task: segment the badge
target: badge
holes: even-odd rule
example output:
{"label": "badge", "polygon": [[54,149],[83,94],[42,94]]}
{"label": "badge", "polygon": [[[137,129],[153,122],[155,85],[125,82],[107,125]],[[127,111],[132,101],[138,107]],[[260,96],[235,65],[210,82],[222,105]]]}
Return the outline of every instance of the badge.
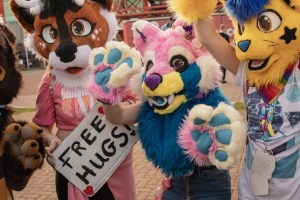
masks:
{"label": "badge", "polygon": [[269,185],[268,181],[271,177],[275,169],[275,158],[272,153],[271,151],[258,150],[255,154],[253,160],[252,166],[252,170],[253,174],[251,176],[250,180],[253,191],[255,195],[259,196],[268,195],[269,191]]}

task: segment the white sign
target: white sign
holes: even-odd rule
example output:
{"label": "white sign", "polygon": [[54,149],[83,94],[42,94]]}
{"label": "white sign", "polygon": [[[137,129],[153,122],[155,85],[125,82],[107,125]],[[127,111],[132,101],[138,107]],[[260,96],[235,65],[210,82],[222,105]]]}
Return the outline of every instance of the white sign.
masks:
{"label": "white sign", "polygon": [[107,121],[102,113],[101,103],[97,103],[89,113],[69,136],[62,143],[53,154],[53,161],[55,162],[56,170],[62,174],[74,185],[78,188],[87,196],[92,196],[101,188],[132,149],[134,145],[138,140],[138,136],[135,125],[114,125]]}

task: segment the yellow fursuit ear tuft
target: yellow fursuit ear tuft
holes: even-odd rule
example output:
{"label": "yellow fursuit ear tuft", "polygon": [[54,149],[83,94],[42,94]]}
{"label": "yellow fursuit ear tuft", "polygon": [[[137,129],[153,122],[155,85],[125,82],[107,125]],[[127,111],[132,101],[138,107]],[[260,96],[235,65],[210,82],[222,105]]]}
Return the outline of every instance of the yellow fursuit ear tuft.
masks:
{"label": "yellow fursuit ear tuft", "polygon": [[194,21],[199,19],[203,19],[207,18],[212,14],[215,9],[216,5],[216,0],[168,0],[168,5],[169,3],[170,10],[175,12],[177,16],[181,18],[190,24]]}

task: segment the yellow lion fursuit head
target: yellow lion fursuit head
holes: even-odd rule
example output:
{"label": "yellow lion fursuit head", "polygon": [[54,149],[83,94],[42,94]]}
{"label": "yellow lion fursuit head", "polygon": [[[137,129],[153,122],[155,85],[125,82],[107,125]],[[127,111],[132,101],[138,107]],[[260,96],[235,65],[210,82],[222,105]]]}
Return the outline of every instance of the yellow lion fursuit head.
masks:
{"label": "yellow lion fursuit head", "polygon": [[244,98],[248,113],[248,138],[245,163],[239,178],[239,199],[256,199],[260,200],[271,199],[300,199],[300,172],[299,168],[300,130],[300,70],[299,63],[300,41],[300,0],[232,0],[222,1],[235,29],[235,47],[233,48],[217,34],[214,23],[210,16],[216,5],[216,0],[205,1],[201,0],[193,0],[186,3],[179,0],[169,0],[170,7],[179,16],[189,23],[194,23],[198,39],[216,59],[219,63],[235,75],[235,81],[242,86]]}

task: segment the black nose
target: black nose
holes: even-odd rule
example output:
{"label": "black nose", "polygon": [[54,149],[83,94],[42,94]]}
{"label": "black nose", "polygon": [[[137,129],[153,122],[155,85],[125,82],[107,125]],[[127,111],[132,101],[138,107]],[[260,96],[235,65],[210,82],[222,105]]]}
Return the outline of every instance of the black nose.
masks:
{"label": "black nose", "polygon": [[61,43],[58,47],[55,52],[58,57],[59,57],[61,62],[66,63],[71,62],[76,58],[75,54],[77,51],[77,47],[74,43],[70,42],[64,42],[66,43]]}

